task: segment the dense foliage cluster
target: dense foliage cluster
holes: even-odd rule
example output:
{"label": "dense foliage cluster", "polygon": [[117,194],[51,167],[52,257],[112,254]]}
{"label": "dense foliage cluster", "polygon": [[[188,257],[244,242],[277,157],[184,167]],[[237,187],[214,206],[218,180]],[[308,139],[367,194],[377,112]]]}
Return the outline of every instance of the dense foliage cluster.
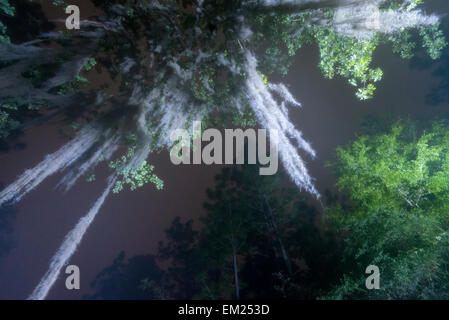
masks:
{"label": "dense foliage cluster", "polygon": [[[397,123],[385,134],[363,136],[347,147],[338,149],[338,161],[334,167],[339,178],[338,184],[349,196],[352,202],[328,209],[329,224],[343,234],[345,239],[345,249],[342,262],[346,271],[340,285],[332,292],[331,297],[342,298],[424,299],[448,298],[447,278],[449,269],[447,198],[449,194],[448,175],[449,127],[447,121],[437,121],[424,130],[411,123]],[[382,289],[369,292],[363,288],[363,269],[370,264],[382,267]]]}

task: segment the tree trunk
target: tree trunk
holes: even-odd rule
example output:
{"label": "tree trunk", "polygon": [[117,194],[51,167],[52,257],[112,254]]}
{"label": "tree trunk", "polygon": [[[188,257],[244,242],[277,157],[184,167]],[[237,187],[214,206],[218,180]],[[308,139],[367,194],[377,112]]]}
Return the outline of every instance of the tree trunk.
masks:
{"label": "tree trunk", "polygon": [[234,274],[235,286],[235,290],[236,300],[240,300],[239,282],[238,273],[237,257],[236,254],[235,246],[233,244],[233,262]]}
{"label": "tree trunk", "polygon": [[267,207],[270,220],[273,229],[278,242],[280,247],[282,256],[288,273],[291,274],[292,272],[292,267],[291,262],[288,256],[288,254],[283,243],[282,238],[280,234],[271,208],[265,195],[264,197],[265,203]]}
{"label": "tree trunk", "polygon": [[240,292],[239,285],[238,270],[237,259],[236,240],[234,234],[232,214],[230,206],[228,204],[228,213],[231,225],[231,236],[230,240],[232,248],[233,260],[234,279],[235,283],[235,292],[236,300],[240,300]]}

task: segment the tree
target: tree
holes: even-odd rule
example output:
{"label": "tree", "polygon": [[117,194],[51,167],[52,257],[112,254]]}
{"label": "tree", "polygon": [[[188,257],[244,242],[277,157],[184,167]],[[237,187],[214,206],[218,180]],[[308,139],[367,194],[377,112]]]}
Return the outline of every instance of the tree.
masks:
{"label": "tree", "polygon": [[[72,119],[75,130],[87,125],[97,128],[104,137],[101,147],[115,155],[117,144],[127,144],[129,135],[134,137],[128,153],[122,157],[119,166],[111,166],[118,177],[116,191],[121,190],[124,184],[130,183],[132,188],[150,182],[161,188],[161,180],[153,175],[150,165],[144,163],[149,154],[171,147],[170,134],[173,130],[190,126],[193,121],[219,115],[244,114],[262,125],[279,131],[281,159],[296,185],[319,197],[297,148],[302,148],[313,157],[315,153],[288,118],[286,104],[299,105],[285,86],[270,83],[269,78],[276,71],[286,75],[295,55],[303,45],[317,43],[320,50],[320,68],[326,77],[343,76],[357,88],[357,96],[361,99],[370,98],[382,76],[382,70],[371,66],[373,52],[379,43],[392,43],[403,56],[410,56],[413,45],[405,32],[419,31],[432,58],[437,58],[446,43],[438,27],[439,17],[425,14],[417,7],[423,2],[406,0],[392,1],[318,1],[288,0],[279,2],[234,0],[177,1],[93,1],[104,12],[103,16],[81,22],[82,29],[68,32],[47,32],[30,41],[22,43],[0,43],[0,60],[2,75],[0,90],[0,104],[2,108],[0,132],[4,138],[14,129],[30,127],[28,119],[20,126],[21,116],[27,108],[52,110],[39,120],[45,121],[61,113],[72,114],[81,97],[85,98],[83,112]],[[98,88],[89,83],[89,72],[105,72],[111,76],[109,81]],[[114,81],[120,81],[120,93],[115,100],[103,92]],[[14,12],[13,5],[3,0],[1,10],[9,14]],[[89,162],[83,168],[91,174],[93,169],[103,158]],[[84,158],[90,159],[95,150],[86,150]],[[65,1],[53,1],[63,9]],[[296,147],[289,138],[297,139]],[[58,46],[43,46],[57,42]],[[112,106],[105,111],[106,103]],[[232,116],[238,121],[243,119]]]}
{"label": "tree", "polygon": [[337,163],[334,167],[336,173],[339,178],[337,184],[342,189],[348,192],[352,200],[363,208],[369,209],[383,207],[394,209],[421,210],[444,213],[447,209],[449,172],[449,159],[447,155],[449,148],[449,135],[446,120],[433,122],[431,129],[427,130],[420,130],[412,123],[407,124],[399,123],[394,124],[389,132],[384,134],[361,137],[347,147],[337,149]]}
{"label": "tree", "polygon": [[[204,226],[202,234],[202,239],[204,254],[209,259],[204,276],[204,281],[207,286],[208,278],[211,273],[220,278],[218,282],[220,288],[223,280],[229,278],[233,279],[234,287],[234,293],[233,297],[238,300],[240,299],[240,291],[241,285],[239,277],[239,261],[241,257],[249,248],[249,237],[251,228],[250,213],[246,203],[242,202],[240,196],[236,187],[230,178],[232,172],[229,168],[223,170],[221,174],[216,177],[216,186],[214,190],[208,190],[208,194],[209,202],[204,205],[208,213],[200,220]],[[226,291],[218,292],[214,294],[222,294]],[[221,297],[231,297],[227,295]]]}
{"label": "tree", "polygon": [[112,264],[100,272],[90,286],[95,290],[94,294],[84,297],[88,299],[117,300],[121,299],[128,300],[139,300],[150,299],[154,300],[165,299],[166,292],[162,279],[163,271],[158,267],[155,257],[151,255],[147,255],[135,256],[126,260],[125,252],[121,252],[114,260]]}
{"label": "tree", "polygon": [[[15,12],[15,8],[6,0],[2,0],[0,3],[0,12],[5,15],[14,16]],[[5,25],[0,21],[0,44],[4,42],[9,42],[10,40],[8,36],[7,35],[7,29]]]}
{"label": "tree", "polygon": [[164,242],[160,242],[157,257],[159,262],[163,265],[168,264],[167,270],[164,275],[166,291],[168,292],[170,298],[179,300],[191,299],[197,295],[201,291],[201,286],[197,281],[197,274],[203,267],[203,262],[198,247],[198,232],[193,229],[193,223],[192,219],[183,224],[178,216],[173,221],[169,229],[166,230],[166,236],[167,240]]}
{"label": "tree", "polygon": [[[235,297],[246,298],[301,298],[310,299],[316,297],[318,290],[327,288],[330,279],[334,279],[335,273],[327,267],[334,261],[338,253],[335,241],[326,234],[319,231],[317,213],[297,191],[288,187],[283,187],[281,176],[260,176],[258,165],[244,165],[239,167],[225,168],[217,178],[216,188],[208,191],[207,213],[202,219],[202,226],[199,236],[198,250],[201,252],[203,269],[198,278],[204,289],[200,297],[211,299]],[[234,295],[231,295],[230,287],[234,289]]]}
{"label": "tree", "polygon": [[[350,198],[350,203],[334,206],[327,209],[327,226],[341,236],[344,242],[344,250],[340,267],[343,271],[340,280],[325,298],[388,299],[422,299],[449,298],[447,294],[447,278],[449,274],[447,198],[449,191],[447,171],[448,167],[449,127],[447,121],[436,121],[427,129],[418,129],[418,125],[411,123],[395,123],[388,133],[362,136],[348,146],[337,150],[337,162],[333,166],[338,178],[338,185]],[[368,290],[364,287],[366,276],[364,272],[368,265],[377,265],[381,271],[381,290]]]}

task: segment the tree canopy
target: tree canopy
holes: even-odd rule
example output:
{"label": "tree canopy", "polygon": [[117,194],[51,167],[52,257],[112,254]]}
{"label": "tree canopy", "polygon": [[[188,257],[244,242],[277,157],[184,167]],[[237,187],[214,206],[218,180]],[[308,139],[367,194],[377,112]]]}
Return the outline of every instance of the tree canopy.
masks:
{"label": "tree canopy", "polygon": [[[226,118],[253,125],[257,121],[261,126],[279,130],[281,160],[298,187],[319,197],[298,147],[314,157],[313,149],[289,120],[286,105],[299,105],[284,85],[270,83],[273,73],[287,74],[298,51],[306,44],[316,44],[320,51],[319,67],[326,78],[344,77],[355,87],[357,97],[363,100],[372,97],[376,84],[383,76],[382,69],[372,65],[373,53],[379,44],[392,43],[393,50],[408,58],[412,56],[418,35],[432,58],[438,58],[447,42],[439,28],[439,16],[426,14],[420,8],[424,1],[399,0],[391,1],[371,0],[362,2],[350,0],[329,1],[287,0],[283,1],[215,0],[98,1],[93,2],[103,12],[100,16],[81,21],[81,30],[50,31],[21,43],[7,37],[6,23],[2,25],[0,52],[1,81],[0,94],[0,135],[5,138],[15,129],[24,129],[35,123],[62,114],[69,115],[73,128],[77,131],[88,125],[95,128],[102,139],[101,147],[115,158],[116,144],[128,144],[129,152],[111,166],[119,178],[115,191],[119,191],[128,183],[133,189],[151,181],[160,189],[161,182],[144,162],[149,154],[170,147],[169,131],[190,126],[193,120],[210,120],[223,125]],[[111,97],[106,90],[113,82],[107,81],[99,86],[88,82],[92,72],[107,72],[112,80],[119,83],[120,94]],[[93,156],[92,151],[86,150],[86,158],[94,157],[85,171],[91,176],[95,164],[108,158]],[[2,0],[0,10],[7,15],[14,15],[14,4]],[[53,1],[62,10],[68,5],[63,1]],[[72,110],[80,103],[84,106],[79,113]],[[295,137],[297,148],[289,138]]]}
{"label": "tree canopy", "polygon": [[[437,299],[448,298],[447,277],[449,273],[447,200],[449,189],[447,173],[449,123],[440,119],[424,129],[413,123],[401,122],[394,124],[389,131],[383,134],[367,135],[362,136],[346,147],[337,149],[337,161],[333,167],[338,177],[338,185],[349,197],[350,201],[327,209],[327,226],[341,234],[344,240],[344,251],[341,261],[344,274],[340,282],[327,297],[335,298],[414,299]],[[378,265],[382,275],[381,289],[369,291],[364,286],[365,275],[363,270],[370,265]]]}

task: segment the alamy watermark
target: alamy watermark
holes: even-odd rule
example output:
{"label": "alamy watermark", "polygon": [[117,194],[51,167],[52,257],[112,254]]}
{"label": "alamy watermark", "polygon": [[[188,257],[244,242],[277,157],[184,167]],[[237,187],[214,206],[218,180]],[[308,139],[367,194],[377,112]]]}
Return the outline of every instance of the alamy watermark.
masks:
{"label": "alamy watermark", "polygon": [[79,30],[80,28],[80,10],[78,6],[74,5],[68,5],[65,10],[66,14],[70,14],[69,15],[66,20],[66,27],[69,31],[74,29]]}
{"label": "alamy watermark", "polygon": [[380,270],[378,266],[374,265],[371,265],[367,267],[365,272],[366,274],[370,274],[367,278],[365,284],[367,289],[370,290],[379,290],[380,288]]}
{"label": "alamy watermark", "polygon": [[[248,129],[244,131],[241,129],[225,129],[223,138],[222,132],[216,129],[208,129],[203,132],[200,121],[194,121],[191,134],[185,129],[178,129],[171,132],[170,139],[174,145],[170,151],[170,157],[173,164],[178,165],[182,164],[187,165],[193,164],[197,165],[202,164],[210,165],[214,164],[219,165],[226,164],[230,165],[235,164],[245,164],[245,160],[250,164],[261,164],[259,171],[260,175],[273,175],[278,172],[279,158],[278,142],[279,138],[277,130],[269,130],[269,141],[267,141],[267,129]],[[269,145],[269,152],[267,153],[267,145]],[[207,143],[203,148],[203,142]]]}
{"label": "alamy watermark", "polygon": [[65,273],[69,275],[66,279],[65,284],[67,289],[70,290],[80,290],[80,270],[78,266],[74,265],[70,265],[66,267]]}

